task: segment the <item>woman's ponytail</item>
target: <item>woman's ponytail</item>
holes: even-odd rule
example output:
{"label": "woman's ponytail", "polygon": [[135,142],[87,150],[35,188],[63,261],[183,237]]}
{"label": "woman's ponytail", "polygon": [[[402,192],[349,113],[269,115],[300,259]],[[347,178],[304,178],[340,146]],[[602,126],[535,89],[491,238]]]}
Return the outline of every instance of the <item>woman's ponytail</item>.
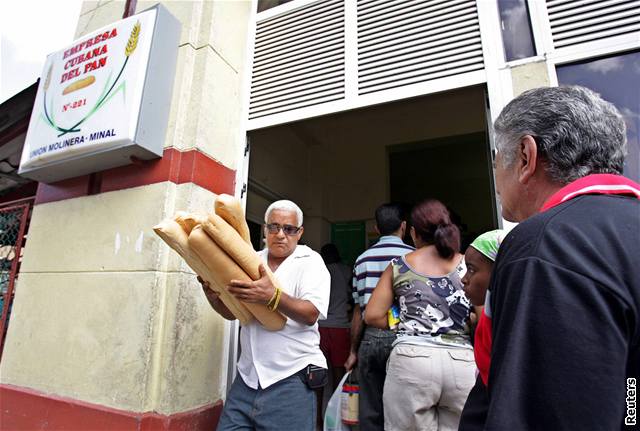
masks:
{"label": "woman's ponytail", "polygon": [[460,233],[458,227],[455,225],[450,223],[448,224],[441,224],[437,226],[434,235],[434,244],[440,256],[445,259],[451,259],[460,249]]}
{"label": "woman's ponytail", "polygon": [[425,243],[435,245],[437,251],[440,256],[445,259],[451,259],[460,249],[460,232],[457,226],[452,223],[449,212],[444,204],[437,200],[433,199],[428,199],[421,202],[414,207],[411,214],[411,221],[416,233]]}

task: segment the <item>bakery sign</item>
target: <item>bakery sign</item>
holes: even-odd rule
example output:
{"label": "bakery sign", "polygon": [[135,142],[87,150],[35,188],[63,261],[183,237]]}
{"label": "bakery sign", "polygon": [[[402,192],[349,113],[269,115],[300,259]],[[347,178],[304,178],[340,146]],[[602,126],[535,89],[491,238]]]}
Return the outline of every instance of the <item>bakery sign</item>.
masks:
{"label": "bakery sign", "polygon": [[150,9],[102,28],[77,40],[67,47],[48,56],[40,80],[21,159],[19,175],[45,182],[51,182],[127,164],[134,158],[151,159],[162,155],[164,139],[170,106],[180,32],[180,24],[163,6],[158,5]]}

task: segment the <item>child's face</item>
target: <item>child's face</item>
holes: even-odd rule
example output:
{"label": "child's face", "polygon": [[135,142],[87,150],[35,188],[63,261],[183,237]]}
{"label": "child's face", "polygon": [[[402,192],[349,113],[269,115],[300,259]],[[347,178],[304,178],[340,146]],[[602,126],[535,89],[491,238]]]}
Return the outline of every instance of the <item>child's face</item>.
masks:
{"label": "child's face", "polygon": [[464,291],[467,297],[474,306],[483,306],[487,289],[489,285],[493,262],[478,251],[472,247],[468,247],[465,256],[465,262],[468,270],[462,280],[464,287]]}

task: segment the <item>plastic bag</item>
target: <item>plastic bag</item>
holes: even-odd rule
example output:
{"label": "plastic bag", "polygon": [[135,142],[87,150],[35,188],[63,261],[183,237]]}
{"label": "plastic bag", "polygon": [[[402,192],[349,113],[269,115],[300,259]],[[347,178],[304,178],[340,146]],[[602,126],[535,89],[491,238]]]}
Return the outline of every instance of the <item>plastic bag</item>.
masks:
{"label": "plastic bag", "polygon": [[323,431],[350,431],[350,427],[342,422],[342,392],[343,386],[351,372],[347,372],[344,376],[329,400],[325,411]]}

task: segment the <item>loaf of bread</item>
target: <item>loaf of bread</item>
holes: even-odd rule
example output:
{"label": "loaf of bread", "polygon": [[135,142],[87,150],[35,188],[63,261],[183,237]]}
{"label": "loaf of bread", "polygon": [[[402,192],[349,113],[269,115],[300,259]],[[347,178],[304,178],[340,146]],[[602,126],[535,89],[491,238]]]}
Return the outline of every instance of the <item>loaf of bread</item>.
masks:
{"label": "loaf of bread", "polygon": [[93,75],[90,75],[85,78],[76,81],[69,85],[65,87],[62,94],[65,95],[78,90],[82,89],[91,85],[97,80]]}
{"label": "loaf of bread", "polygon": [[[190,249],[194,251],[208,268],[215,284],[222,286],[227,286],[231,280],[251,281],[252,278],[206,233],[202,225],[197,225],[192,230],[188,238],[188,244]],[[286,319],[282,314],[268,310],[266,305],[262,304],[243,302],[244,305],[251,313],[266,329],[274,331],[282,329],[286,323]],[[250,252],[259,259],[255,252],[250,248]]]}
{"label": "loaf of bread", "polygon": [[252,315],[244,305],[224,288],[222,284],[216,282],[214,277],[207,265],[202,261],[198,255],[191,250],[188,240],[188,234],[176,220],[166,219],[153,228],[154,232],[168,245],[177,252],[194,271],[198,275],[203,279],[209,283],[210,288],[220,295],[220,299],[242,324],[247,324],[253,319]]}
{"label": "loaf of bread", "polygon": [[221,217],[235,229],[246,243],[251,244],[250,233],[248,226],[246,222],[242,206],[239,200],[232,196],[225,194],[221,194],[217,196],[214,205],[214,212]]}
{"label": "loaf of bread", "polygon": [[182,211],[178,211],[175,216],[174,219],[182,228],[188,235],[195,226],[199,224],[207,217],[203,215],[197,215],[189,213]]}
{"label": "loaf of bread", "polygon": [[[207,233],[247,274],[251,279],[256,280],[260,278],[259,267],[263,262],[250,245],[242,240],[238,232],[222,218],[216,214],[209,214],[206,219],[202,221],[201,225]],[[263,265],[272,284],[276,287],[282,289],[272,272],[267,265]]]}

